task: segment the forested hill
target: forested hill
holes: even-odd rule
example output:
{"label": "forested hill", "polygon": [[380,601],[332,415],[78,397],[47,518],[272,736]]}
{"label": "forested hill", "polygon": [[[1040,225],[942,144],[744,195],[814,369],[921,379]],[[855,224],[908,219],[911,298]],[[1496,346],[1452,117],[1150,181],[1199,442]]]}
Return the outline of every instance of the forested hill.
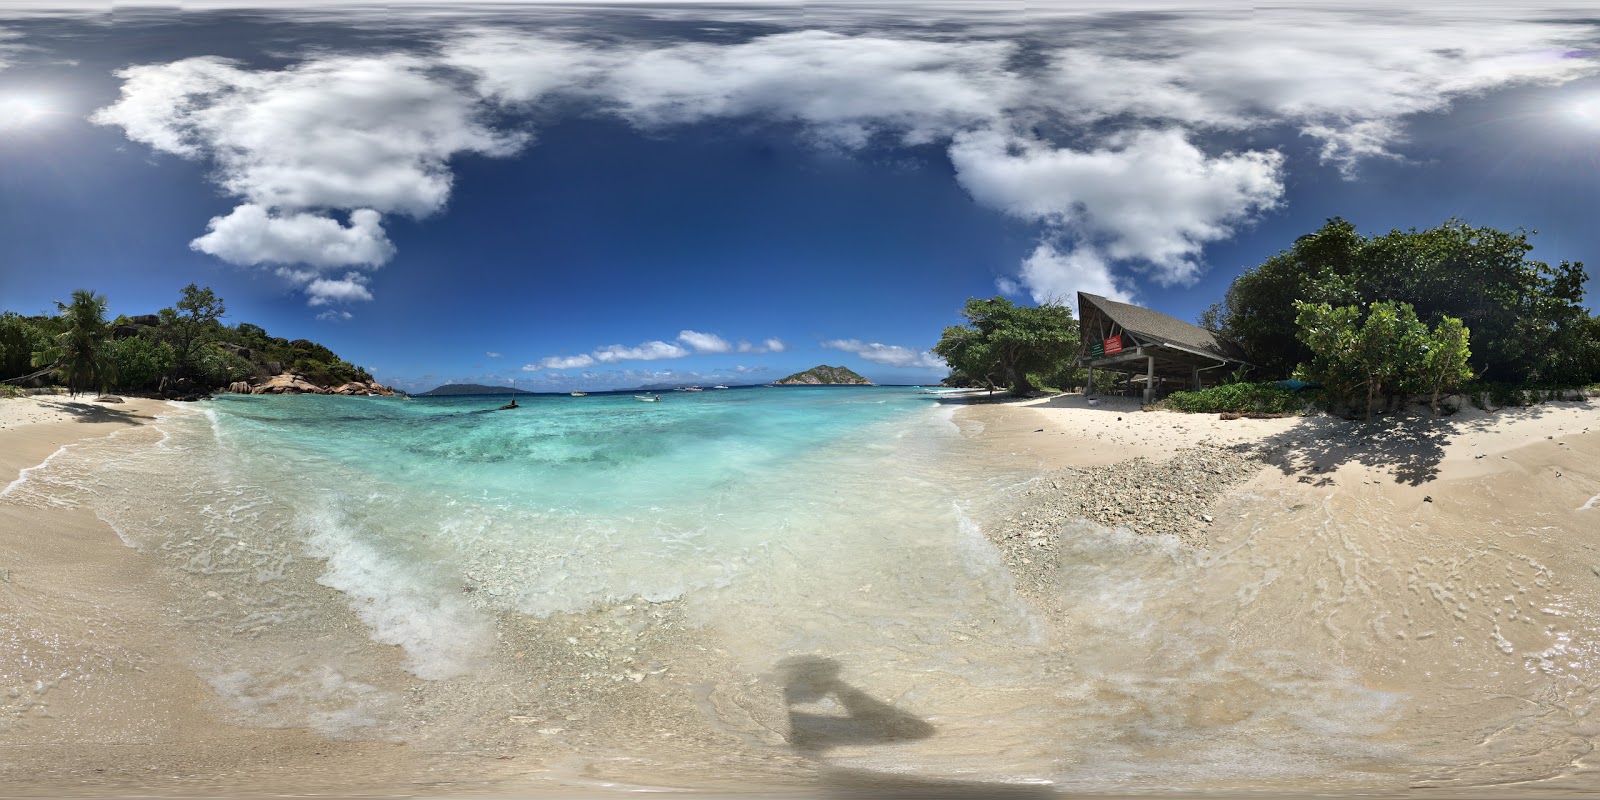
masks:
{"label": "forested hill", "polygon": [[780,385],[874,385],[871,381],[843,366],[836,367],[824,365],[819,366],[792,375],[775,382]]}
{"label": "forested hill", "polygon": [[532,393],[514,387],[476,384],[445,384],[427,392],[420,393],[414,396],[440,396],[528,394]]}

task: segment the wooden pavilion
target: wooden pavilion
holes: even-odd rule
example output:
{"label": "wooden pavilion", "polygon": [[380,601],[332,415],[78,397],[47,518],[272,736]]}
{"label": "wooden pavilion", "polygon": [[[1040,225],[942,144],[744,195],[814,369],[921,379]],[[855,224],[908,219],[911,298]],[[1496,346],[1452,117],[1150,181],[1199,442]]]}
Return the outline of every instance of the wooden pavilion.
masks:
{"label": "wooden pavilion", "polygon": [[1094,395],[1093,370],[1128,373],[1133,383],[1144,382],[1143,401],[1148,404],[1154,401],[1157,393],[1187,389],[1198,390],[1217,383],[1223,374],[1241,366],[1249,366],[1239,345],[1199,326],[1141,307],[1079,292],[1078,299],[1081,344],[1076,364],[1091,370],[1086,395]]}

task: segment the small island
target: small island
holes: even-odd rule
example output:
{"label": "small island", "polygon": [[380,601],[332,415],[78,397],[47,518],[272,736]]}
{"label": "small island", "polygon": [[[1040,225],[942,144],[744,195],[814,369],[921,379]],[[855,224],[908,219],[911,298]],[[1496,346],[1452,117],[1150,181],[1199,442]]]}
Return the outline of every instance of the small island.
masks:
{"label": "small island", "polygon": [[776,385],[862,385],[869,386],[874,385],[871,381],[843,366],[819,365],[808,370],[791,375],[775,382]]}

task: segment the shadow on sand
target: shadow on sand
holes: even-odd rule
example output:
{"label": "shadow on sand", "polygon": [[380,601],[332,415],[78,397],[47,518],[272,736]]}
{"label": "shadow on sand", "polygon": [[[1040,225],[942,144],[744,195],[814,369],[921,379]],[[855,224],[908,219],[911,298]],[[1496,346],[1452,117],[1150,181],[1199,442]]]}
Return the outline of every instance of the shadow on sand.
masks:
{"label": "shadow on sand", "polygon": [[1286,475],[1299,475],[1300,482],[1321,486],[1335,483],[1329,474],[1352,462],[1371,468],[1387,468],[1396,482],[1415,486],[1437,479],[1448,439],[1464,432],[1489,428],[1500,418],[1533,419],[1548,413],[1542,406],[1503,409],[1487,415],[1441,417],[1421,416],[1385,417],[1368,422],[1347,420],[1327,415],[1304,418],[1292,428],[1249,444],[1236,445],[1235,450],[1256,454]]}
{"label": "shadow on sand", "polygon": [[67,400],[40,401],[39,406],[60,411],[70,415],[78,422],[93,423],[103,423],[108,422],[135,425],[150,421],[151,417],[120,408],[91,402]]}
{"label": "shadow on sand", "polygon": [[[890,744],[929,738],[937,731],[929,722],[870,696],[841,680],[839,663],[831,659],[807,656],[787,659],[776,666],[784,681],[784,698],[789,710],[790,744],[804,757],[820,760],[825,752],[835,747]],[[839,768],[823,765],[819,769],[820,788],[830,797],[912,798],[1041,798],[1057,796],[1050,788],[1043,786],[935,779],[855,768]],[[796,706],[813,706],[830,702],[844,714],[822,714],[796,710]]]}

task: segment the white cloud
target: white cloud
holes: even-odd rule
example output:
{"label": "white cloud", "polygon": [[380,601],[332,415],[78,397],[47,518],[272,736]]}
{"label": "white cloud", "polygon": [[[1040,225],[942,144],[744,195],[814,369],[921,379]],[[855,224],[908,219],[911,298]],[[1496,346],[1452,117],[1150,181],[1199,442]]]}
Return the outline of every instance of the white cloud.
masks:
{"label": "white cloud", "polygon": [[[1060,302],[1076,309],[1077,292],[1082,291],[1123,302],[1132,302],[1134,296],[1111,273],[1103,258],[1090,247],[1080,247],[1062,252],[1050,243],[1041,243],[1022,264],[1020,278],[1035,302]],[[1017,294],[1020,287],[1014,286],[1007,294]]]}
{"label": "white cloud", "polygon": [[501,353],[493,351],[488,351],[484,354],[489,358],[497,359],[502,357]]}
{"label": "white cloud", "polygon": [[[395,254],[380,225],[382,213],[399,213],[421,218],[442,209],[452,186],[447,160],[462,153],[508,156],[521,146],[522,136],[494,131],[478,119],[484,111],[477,96],[440,76],[435,64],[420,57],[393,54],[382,56],[333,56],[313,58],[287,68],[254,70],[225,59],[207,56],[119,70],[123,83],[119,100],[92,115],[95,123],[120,127],[128,138],[167,153],[214,164],[217,183],[243,202],[229,215],[212,219],[207,233],[192,242],[194,248],[233,263],[303,265],[319,268],[376,267]],[[338,211],[350,212],[348,228],[331,217]],[[371,295],[364,287],[343,289],[347,296]]]}
{"label": "white cloud", "polygon": [[776,338],[767,339],[760,348],[743,341],[735,345],[719,335],[684,329],[674,342],[655,340],[630,347],[618,344],[599,347],[589,353],[570,356],[551,356],[524,367],[525,370],[582,368],[598,363],[610,364],[622,361],[649,361],[681,358],[696,354],[719,354],[732,352],[753,353],[781,352],[785,345]]}
{"label": "white cloud", "polygon": [[1594,42],[1593,26],[1535,19],[1538,9],[1529,6],[1507,14],[1498,7],[1467,8],[1453,4],[1387,8],[1381,13],[1355,8],[1253,7],[1241,12],[1189,12],[1144,20],[1128,35],[1072,43],[1053,52],[1039,96],[1069,118],[1091,121],[1123,116],[1168,121],[1192,127],[1235,130],[1283,122],[1323,141],[1322,158],[1350,171],[1361,158],[1385,154],[1402,132],[1401,120],[1408,115],[1445,110],[1455,99],[1516,84],[1565,82],[1597,71],[1593,60],[1563,58],[1563,51]]}
{"label": "white cloud", "polygon": [[906,347],[876,343],[867,343],[854,339],[823,340],[821,346],[828,349],[834,349],[852,353],[870,362],[899,368],[945,369],[947,366],[944,360],[930,351],[917,351]]}
{"label": "white cloud", "polygon": [[365,284],[365,278],[361,274],[352,272],[337,280],[321,278],[312,281],[305,289],[309,297],[308,305],[314,306],[361,301],[371,301],[373,296]]}
{"label": "white cloud", "polygon": [[853,148],[865,145],[874,132],[895,133],[906,143],[927,143],[998,116],[1024,86],[1005,66],[1017,47],[1006,41],[939,41],[916,38],[841,34],[818,29],[774,34],[735,44],[683,43],[654,48],[626,47],[596,89],[620,114],[638,124],[652,127],[693,122],[715,117],[753,116],[801,124],[825,142]]}
{"label": "white cloud", "polygon": [[[321,53],[280,69],[252,69],[224,58],[204,57],[122,69],[122,97],[92,117],[157,150],[212,164],[218,184],[240,204],[193,242],[195,248],[235,263],[368,270],[394,257],[382,215],[428,216],[443,209],[452,188],[449,160],[465,153],[506,157],[530,141],[529,119],[492,126],[499,114],[599,113],[654,131],[716,119],[764,120],[792,126],[819,143],[854,150],[873,140],[911,144],[946,143],[961,185],[982,203],[1042,226],[1041,245],[1010,281],[1034,294],[1062,282],[1126,289],[1130,269],[1171,285],[1195,279],[1206,245],[1228,238],[1282,198],[1284,161],[1276,151],[1207,152],[1208,134],[1292,130],[1317,141],[1321,159],[1351,174],[1367,159],[1396,157],[1412,114],[1444,111],[1458,99],[1513,85],[1557,84],[1600,73],[1600,59],[1565,57],[1566,50],[1593,48],[1594,26],[1555,19],[1540,9],[1410,7],[1376,12],[1294,5],[1215,11],[1194,7],[1156,15],[1128,15],[1127,6],[1040,2],[1021,14],[994,14],[986,7],[957,2],[926,18],[862,9],[775,15],[774,25],[813,25],[726,43],[565,36],[577,26],[545,26],[539,34],[484,27],[456,30],[436,50],[359,56]],[[718,352],[681,339],[655,348],[607,348],[591,354],[598,360],[677,357],[672,349]],[[690,7],[671,14],[712,19],[722,12]],[[875,19],[917,23],[864,32]]]}
{"label": "white cloud", "polygon": [[610,345],[596,349],[593,353],[594,360],[604,363],[610,363],[627,360],[655,360],[680,358],[690,355],[690,351],[679,345],[662,341],[649,341],[635,347],[627,347],[620,345]]}
{"label": "white cloud", "polygon": [[699,353],[728,353],[734,348],[728,341],[714,334],[702,333],[690,330],[682,330],[677,340],[692,348]]}
{"label": "white cloud", "polygon": [[1164,284],[1191,283],[1199,273],[1198,257],[1206,243],[1226,238],[1257,212],[1274,206],[1283,192],[1280,155],[1270,151],[1207,156],[1177,130],[1143,130],[1115,136],[1108,146],[1086,151],[1061,148],[991,130],[959,135],[949,150],[960,182],[978,201],[1016,216],[1080,234],[1113,259],[1135,262]]}
{"label": "white cloud", "polygon": [[574,356],[555,356],[547,357],[535,363],[523,366],[522,369],[528,371],[534,371],[550,369],[564,369],[581,368],[591,366],[595,363],[595,359],[585,353]]}
{"label": "white cloud", "polygon": [[353,318],[353,314],[350,311],[330,309],[317,315],[315,319],[326,321],[343,321]]}
{"label": "white cloud", "polygon": [[[192,241],[191,248],[239,265],[300,264],[318,268],[357,266],[376,267],[387,262],[395,252],[380,223],[380,214],[370,209],[358,209],[351,213],[348,227],[329,217],[311,213],[274,213],[259,205],[246,204],[235,208],[229,215],[211,218],[208,233]],[[293,278],[307,277],[313,273],[291,269],[278,271],[281,276]]]}

